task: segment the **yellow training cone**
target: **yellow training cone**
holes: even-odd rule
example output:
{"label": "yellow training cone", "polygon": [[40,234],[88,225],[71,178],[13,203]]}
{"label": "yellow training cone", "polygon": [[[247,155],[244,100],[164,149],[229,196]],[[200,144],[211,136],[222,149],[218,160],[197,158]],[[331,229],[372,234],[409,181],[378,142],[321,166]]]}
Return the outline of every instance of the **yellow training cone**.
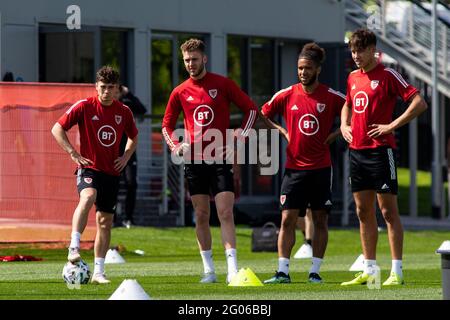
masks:
{"label": "yellow training cone", "polygon": [[241,268],[238,273],[234,276],[229,284],[229,286],[263,286],[262,282],[260,281],[253,271],[249,268]]}

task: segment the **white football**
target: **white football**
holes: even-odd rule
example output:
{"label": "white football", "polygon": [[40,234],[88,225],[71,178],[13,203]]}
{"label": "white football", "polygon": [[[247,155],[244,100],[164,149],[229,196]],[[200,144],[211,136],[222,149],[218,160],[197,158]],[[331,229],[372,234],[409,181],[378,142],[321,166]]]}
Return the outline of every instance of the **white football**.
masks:
{"label": "white football", "polygon": [[62,273],[62,277],[67,284],[88,284],[91,275],[89,267],[82,259],[78,262],[73,263],[68,261],[64,266]]}

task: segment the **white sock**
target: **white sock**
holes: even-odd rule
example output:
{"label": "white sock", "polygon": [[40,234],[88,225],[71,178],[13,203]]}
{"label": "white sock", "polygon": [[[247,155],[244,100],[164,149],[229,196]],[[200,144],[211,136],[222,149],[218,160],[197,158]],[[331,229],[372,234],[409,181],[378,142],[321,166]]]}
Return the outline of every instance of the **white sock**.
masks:
{"label": "white sock", "polygon": [[323,261],[323,259],[314,257],[312,259],[312,264],[309,273],[315,273],[319,274],[320,272],[320,268]]}
{"label": "white sock", "polygon": [[212,250],[207,250],[205,251],[200,251],[200,252],[202,259],[204,269],[204,273],[214,273],[215,271],[214,265],[212,257]]}
{"label": "white sock", "polygon": [[226,259],[228,267],[228,274],[232,275],[238,272],[237,259],[237,254],[236,249],[233,248],[225,250]]}
{"label": "white sock", "polygon": [[403,277],[402,270],[402,260],[392,260],[392,265],[391,272],[395,272],[396,273],[401,277]]}
{"label": "white sock", "polygon": [[71,235],[71,242],[69,247],[73,248],[76,247],[80,248],[80,243],[81,233],[77,232],[72,232]]}
{"label": "white sock", "polygon": [[104,272],[104,264],[105,258],[97,258],[96,256],[94,263],[94,270],[93,274],[103,274]]}
{"label": "white sock", "polygon": [[287,276],[289,273],[289,265],[290,259],[281,257],[278,260],[279,263],[278,268],[278,272],[282,272],[286,274]]}
{"label": "white sock", "polygon": [[364,273],[368,274],[373,275],[374,272],[373,267],[377,266],[376,265],[376,260],[371,260],[365,259],[364,262]]}

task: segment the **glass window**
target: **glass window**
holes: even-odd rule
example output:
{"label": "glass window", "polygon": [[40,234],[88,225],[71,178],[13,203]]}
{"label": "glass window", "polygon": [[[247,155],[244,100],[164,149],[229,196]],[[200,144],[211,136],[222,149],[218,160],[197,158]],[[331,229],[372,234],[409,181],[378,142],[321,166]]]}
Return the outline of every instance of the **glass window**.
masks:
{"label": "glass window", "polygon": [[109,65],[111,66],[120,72],[120,82],[124,84],[128,81],[127,76],[127,67],[126,63],[127,59],[127,31],[119,30],[102,30],[101,35],[101,39],[102,65]]}
{"label": "glass window", "polygon": [[94,81],[95,66],[94,61],[94,32],[76,32],[72,33],[66,32],[46,32],[40,34],[39,39],[40,57],[39,82],[91,83]]}
{"label": "glass window", "polygon": [[152,39],[152,73],[151,77],[152,89],[152,115],[163,115],[171,92],[173,88],[172,70],[173,66],[172,51],[173,41],[169,39]]}

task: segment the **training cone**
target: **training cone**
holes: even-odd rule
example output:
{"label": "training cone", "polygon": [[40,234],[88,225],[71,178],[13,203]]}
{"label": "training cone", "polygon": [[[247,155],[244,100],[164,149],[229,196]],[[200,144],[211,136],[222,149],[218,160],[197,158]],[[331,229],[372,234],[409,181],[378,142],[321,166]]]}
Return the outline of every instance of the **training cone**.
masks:
{"label": "training cone", "polygon": [[355,261],[349,269],[349,271],[364,271],[364,257],[362,253]]}
{"label": "training cone", "polygon": [[105,264],[114,264],[125,263],[125,262],[124,258],[120,255],[118,251],[114,249],[109,249],[107,252],[105,259]]}
{"label": "training cone", "polygon": [[232,279],[228,286],[263,286],[262,282],[259,279],[250,268],[243,268],[239,270],[239,271]]}
{"label": "training cone", "polygon": [[115,291],[108,300],[151,300],[150,296],[146,293],[136,280],[127,279],[129,280],[124,280],[121,284]]}
{"label": "training cone", "polygon": [[450,252],[450,242],[448,239],[446,242],[445,240],[437,250],[436,253],[445,253]]}
{"label": "training cone", "polygon": [[313,253],[312,248],[312,246],[308,244],[303,244],[295,254],[294,257],[296,259],[303,259],[312,258]]}

